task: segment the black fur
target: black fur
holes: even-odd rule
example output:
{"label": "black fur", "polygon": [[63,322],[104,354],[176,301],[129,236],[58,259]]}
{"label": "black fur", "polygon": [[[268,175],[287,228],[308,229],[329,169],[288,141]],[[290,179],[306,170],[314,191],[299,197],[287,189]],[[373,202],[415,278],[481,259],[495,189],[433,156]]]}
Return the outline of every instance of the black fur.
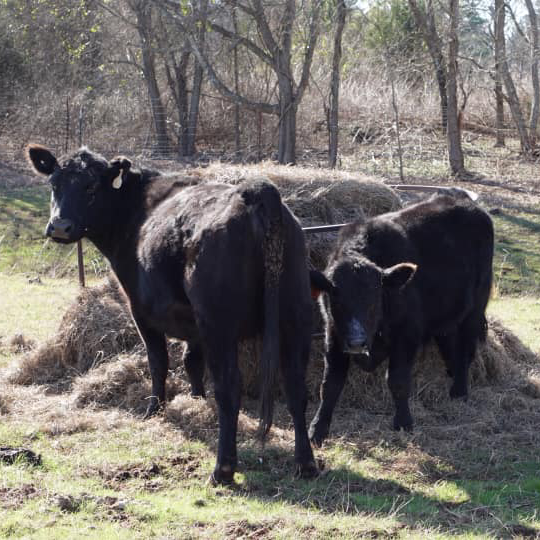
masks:
{"label": "black fur", "polygon": [[240,374],[237,361],[238,340],[263,334],[261,428],[266,433],[272,422],[272,387],[280,357],[289,409],[293,417],[296,438],[295,455],[300,474],[307,476],[317,473],[305,423],[306,392],[305,372],[309,355],[311,331],[311,300],[304,237],[298,222],[282,203],[277,189],[269,182],[245,182],[237,186],[200,183],[197,178],[184,176],[161,176],[152,171],[133,169],[127,158],[116,158],[110,162],[84,148],[54,168],[55,157],[42,148],[37,152],[30,147],[29,156],[39,171],[55,169],[49,179],[53,188],[50,223],[46,232],[59,242],[74,242],[85,235],[106,257],[129,299],[132,314],[147,350],[152,382],[152,394],[146,415],[152,415],[164,405],[168,363],[165,335],[188,341],[184,362],[194,395],[204,396],[203,373],[207,364],[213,377],[220,424],[217,462],[213,475],[214,481],[231,481],[236,467],[236,436],[240,397]]}
{"label": "black fur", "polygon": [[[345,351],[362,345],[364,354],[357,355],[360,365],[371,371],[389,357],[388,383],[396,406],[394,428],[411,430],[413,423],[408,404],[410,392],[412,366],[417,349],[431,338],[436,339],[453,380],[450,392],[451,397],[467,397],[468,369],[474,357],[477,342],[486,338],[485,310],[490,293],[492,278],[493,228],[490,216],[468,199],[437,194],[424,202],[347,227],[343,230],[325,273],[333,289],[324,295],[322,306],[327,328],[327,349],[320,407],[311,425],[310,436],[315,444],[320,445],[328,433],[334,407],[344,385],[349,365],[349,355]],[[312,275],[312,287],[317,284]]]}

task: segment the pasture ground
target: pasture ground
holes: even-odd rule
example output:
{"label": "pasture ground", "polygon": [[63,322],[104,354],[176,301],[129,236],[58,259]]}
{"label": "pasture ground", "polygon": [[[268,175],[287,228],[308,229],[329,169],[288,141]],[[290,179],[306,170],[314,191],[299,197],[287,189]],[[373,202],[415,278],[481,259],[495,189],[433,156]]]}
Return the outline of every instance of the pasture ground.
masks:
{"label": "pasture ground", "polygon": [[[170,414],[147,421],[121,408],[79,408],[69,392],[38,386],[11,385],[0,374],[0,446],[26,446],[41,455],[43,463],[34,466],[22,457],[13,464],[0,464],[0,538],[399,538],[536,538],[540,536],[540,401],[507,392],[503,384],[473,389],[468,403],[442,400],[411,434],[391,432],[389,411],[357,411],[338,407],[329,444],[314,453],[324,469],[317,481],[294,480],[292,456],[293,440],[290,418],[279,404],[275,427],[264,451],[254,439],[255,404],[244,403],[239,438],[239,471],[235,487],[212,487],[205,483],[213,465],[217,431],[214,412],[204,401],[187,398],[169,403]],[[64,311],[77,294],[72,253],[44,243],[40,236],[47,214],[46,187],[28,179],[18,186],[16,173],[0,189],[0,370],[17,363],[26,349],[54,334]],[[484,206],[493,210],[497,236],[494,297],[489,308],[535,352],[540,352],[540,322],[538,233],[540,226],[540,165],[521,161],[511,149],[491,149],[491,141],[471,135],[465,146],[469,169],[481,174],[462,184],[481,193]],[[427,137],[410,143],[406,172],[407,182],[453,184],[445,174],[444,154],[436,141]],[[343,159],[345,168],[361,168],[395,182],[395,156],[379,146],[365,146]],[[86,269],[98,279],[104,268],[101,258],[89,250]],[[486,395],[499,395],[498,405],[489,411],[484,405]],[[309,404],[308,419],[313,416],[315,403]]]}

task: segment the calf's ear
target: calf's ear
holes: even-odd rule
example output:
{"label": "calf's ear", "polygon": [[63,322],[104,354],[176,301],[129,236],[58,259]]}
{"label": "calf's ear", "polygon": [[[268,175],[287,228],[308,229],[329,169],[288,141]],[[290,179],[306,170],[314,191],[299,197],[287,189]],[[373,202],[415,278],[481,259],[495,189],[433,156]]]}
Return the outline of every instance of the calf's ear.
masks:
{"label": "calf's ear", "polygon": [[333,291],[335,287],[331,281],[321,272],[316,270],[310,270],[311,295],[313,299],[318,299],[319,295],[323,292],[329,293]]}
{"label": "calf's ear", "polygon": [[56,158],[51,151],[41,145],[33,144],[29,144],[26,149],[27,156],[30,163],[36,172],[47,176],[52,174],[54,170],[58,165]]}
{"label": "calf's ear", "polygon": [[395,289],[400,289],[409,283],[413,277],[417,269],[417,265],[410,263],[401,263],[383,270],[382,275],[383,286]]}
{"label": "calf's ear", "polygon": [[125,173],[127,173],[131,166],[131,161],[123,156],[118,156],[113,159],[110,163],[111,174],[112,176],[112,187],[115,189],[120,189],[122,185],[125,178]]}

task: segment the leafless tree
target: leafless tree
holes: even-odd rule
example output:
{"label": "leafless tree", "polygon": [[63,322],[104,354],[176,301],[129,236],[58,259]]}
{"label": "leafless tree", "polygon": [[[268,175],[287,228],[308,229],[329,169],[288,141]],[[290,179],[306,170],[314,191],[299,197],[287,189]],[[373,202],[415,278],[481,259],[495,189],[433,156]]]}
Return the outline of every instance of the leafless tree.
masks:
{"label": "leafless tree", "polygon": [[418,4],[417,0],[408,0],[409,4],[417,25],[422,35],[427,47],[432,60],[438,85],[440,101],[441,119],[441,125],[444,132],[447,127],[447,109],[448,105],[447,86],[447,65],[443,50],[443,43],[436,25],[435,12],[432,0],[426,0],[425,9]]}
{"label": "leafless tree", "polygon": [[204,69],[210,82],[225,97],[246,108],[269,114],[275,114],[279,116],[278,141],[278,162],[293,165],[296,161],[296,120],[297,110],[307,88],[312,61],[319,34],[321,0],[314,0],[302,3],[308,19],[307,35],[303,50],[299,81],[296,80],[293,59],[293,35],[298,27],[298,8],[296,0],[285,0],[280,5],[272,4],[264,5],[262,0],[252,0],[248,3],[226,1],[218,6],[216,10],[237,8],[247,20],[255,24],[258,38],[243,35],[224,25],[225,17],[209,17],[207,27],[239,46],[244,47],[273,69],[277,81],[278,99],[277,103],[257,102],[247,98],[230,89],[220,77],[209,56],[201,46],[200,41],[181,15],[181,4],[172,0],[154,0],[173,17],[188,39],[193,52]]}
{"label": "leafless tree", "polygon": [[328,114],[329,148],[329,165],[332,169],[336,166],[338,147],[339,121],[339,97],[342,51],[342,42],[343,34],[346,22],[347,10],[345,0],[335,0],[335,10],[336,8],[334,39],[330,88],[330,100]]}
{"label": "leafless tree", "polygon": [[458,36],[459,14],[459,0],[449,0],[449,14],[450,18],[448,60],[447,87],[447,132],[449,156],[449,161],[452,174],[459,176],[464,173],[464,159],[461,144],[461,128],[459,120],[458,108],[458,57],[459,45]]}

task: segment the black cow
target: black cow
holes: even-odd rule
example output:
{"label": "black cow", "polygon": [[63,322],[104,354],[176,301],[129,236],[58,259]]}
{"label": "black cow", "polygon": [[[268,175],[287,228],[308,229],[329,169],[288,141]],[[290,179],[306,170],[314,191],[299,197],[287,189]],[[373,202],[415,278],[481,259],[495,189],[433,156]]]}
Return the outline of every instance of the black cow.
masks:
{"label": "black cow", "polygon": [[321,304],[326,323],[327,348],[320,406],[310,428],[310,439],[319,446],[328,434],[332,413],[345,381],[351,355],[367,372],[375,369],[384,359],[389,358],[388,383],[395,405],[394,429],[412,430],[413,421],[408,404],[411,386],[411,374],[415,355],[421,345],[435,337],[449,373],[454,378],[449,394],[454,398],[467,396],[468,368],[474,357],[477,341],[485,339],[487,328],[485,313],[492,283],[493,227],[490,217],[467,197],[436,195],[429,199],[401,210],[349,225],[342,232],[324,274],[315,271],[311,273],[312,289],[325,292]]}
{"label": "black cow", "polygon": [[272,389],[280,357],[288,404],[295,426],[295,457],[299,474],[306,477],[317,473],[307,433],[305,418],[306,397],[305,374],[310,348],[312,304],[304,238],[298,222],[282,202],[275,185],[262,180],[243,183],[237,186],[200,183],[193,179],[161,175],[153,171],[132,169],[130,161],[122,157],[109,161],[85,148],[59,163],[51,152],[43,147],[31,144],[27,154],[37,172],[47,175],[52,188],[51,215],[45,234],[57,242],[70,243],[85,237],[92,241],[109,261],[129,300],[131,312],[147,351],[152,383],[152,393],[146,415],[152,415],[164,404],[168,360],[165,335],[188,341],[184,362],[194,395],[204,395],[203,376],[206,362],[213,377],[219,413],[219,437],[217,463],[212,477],[215,482],[231,482],[237,464],[236,437],[240,397],[240,374],[237,362],[237,344],[240,339],[262,334],[261,431],[266,434],[272,423]]}

